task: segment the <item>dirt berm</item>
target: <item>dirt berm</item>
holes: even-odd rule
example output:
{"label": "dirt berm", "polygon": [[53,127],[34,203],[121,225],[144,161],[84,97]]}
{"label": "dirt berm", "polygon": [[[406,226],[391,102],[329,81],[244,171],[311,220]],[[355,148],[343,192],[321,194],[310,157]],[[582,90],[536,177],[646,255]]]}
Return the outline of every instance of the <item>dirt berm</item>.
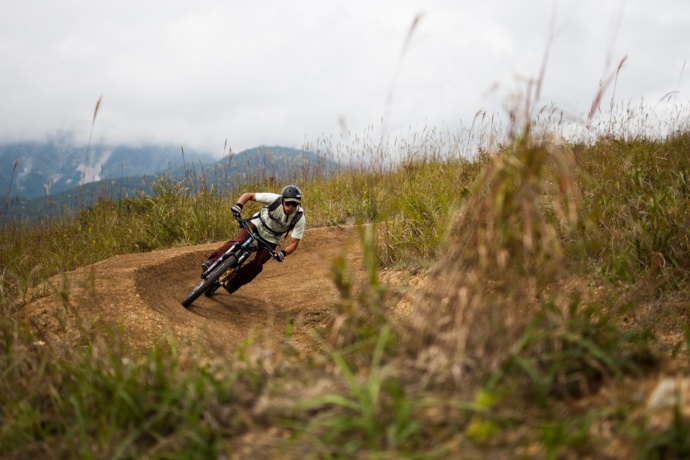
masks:
{"label": "dirt berm", "polygon": [[333,258],[344,256],[350,269],[354,271],[361,269],[362,251],[358,233],[350,227],[327,227],[307,230],[298,250],[281,263],[269,261],[260,275],[252,282],[231,295],[220,289],[211,299],[201,295],[187,310],[179,303],[199,281],[200,263],[222,242],[190,247],[182,247],[146,253],[122,255],[52,278],[46,287],[33,291],[36,298],[28,303],[28,318],[43,334],[42,341],[79,342],[80,330],[88,329],[91,333],[107,333],[112,326],[119,327],[127,345],[140,350],[146,349],[171,334],[182,341],[214,348],[220,352],[233,350],[258,328],[279,338],[289,335],[297,347],[311,347],[310,326],[326,321],[338,293],[330,275]]}

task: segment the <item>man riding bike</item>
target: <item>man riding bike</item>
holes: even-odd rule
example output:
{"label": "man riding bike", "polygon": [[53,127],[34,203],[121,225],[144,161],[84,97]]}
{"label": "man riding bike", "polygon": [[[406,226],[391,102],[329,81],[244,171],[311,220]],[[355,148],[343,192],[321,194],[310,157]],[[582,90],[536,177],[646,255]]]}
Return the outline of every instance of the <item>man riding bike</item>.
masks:
{"label": "man riding bike", "polygon": [[[260,192],[256,193],[244,193],[239,197],[238,201],[231,209],[234,217],[239,218],[245,204],[250,201],[254,201],[266,204],[260,211],[253,215],[248,225],[270,244],[272,250],[278,246],[281,237],[291,232],[290,243],[282,250],[274,253],[273,257],[279,262],[283,261],[286,256],[296,251],[303,236],[306,222],[301,204],[302,193],[296,185],[288,185],[282,189],[281,194]],[[231,294],[244,285],[250,282],[263,270],[263,266],[271,257],[271,253],[260,245],[254,258],[239,269],[233,278],[224,287]],[[236,238],[225,243],[210,255],[208,259],[201,265],[204,271],[235,243],[242,244],[250,238],[249,231],[242,229]]]}

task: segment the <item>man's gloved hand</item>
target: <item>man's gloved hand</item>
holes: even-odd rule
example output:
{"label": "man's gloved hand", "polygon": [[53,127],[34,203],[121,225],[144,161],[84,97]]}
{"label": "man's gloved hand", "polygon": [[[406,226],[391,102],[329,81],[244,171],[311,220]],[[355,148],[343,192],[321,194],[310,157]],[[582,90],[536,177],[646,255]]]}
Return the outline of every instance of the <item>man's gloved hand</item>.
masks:
{"label": "man's gloved hand", "polygon": [[273,258],[277,261],[282,263],[286,255],[285,249],[280,251],[276,252],[273,254]]}
{"label": "man's gloved hand", "polygon": [[238,218],[241,216],[241,213],[243,206],[241,203],[236,203],[231,209],[231,211],[233,215],[233,217]]}

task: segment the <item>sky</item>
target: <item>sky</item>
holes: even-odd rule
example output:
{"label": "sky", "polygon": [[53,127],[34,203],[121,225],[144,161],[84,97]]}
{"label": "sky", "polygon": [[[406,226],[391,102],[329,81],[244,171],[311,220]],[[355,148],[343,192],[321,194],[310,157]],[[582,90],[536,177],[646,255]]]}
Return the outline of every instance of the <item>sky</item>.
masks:
{"label": "sky", "polygon": [[690,97],[690,0],[332,0],[255,1],[221,0],[25,0],[0,2],[0,143],[68,137],[74,143],[136,144],[163,143],[221,155],[229,148],[236,152],[266,144],[298,148],[325,139],[365,135],[388,136],[430,128],[452,131],[470,125],[477,112],[504,114],[516,95],[524,95],[525,84],[543,75],[538,104],[557,106],[573,116],[587,113],[600,87],[625,59],[625,64],[603,97],[607,104],[686,104]]}

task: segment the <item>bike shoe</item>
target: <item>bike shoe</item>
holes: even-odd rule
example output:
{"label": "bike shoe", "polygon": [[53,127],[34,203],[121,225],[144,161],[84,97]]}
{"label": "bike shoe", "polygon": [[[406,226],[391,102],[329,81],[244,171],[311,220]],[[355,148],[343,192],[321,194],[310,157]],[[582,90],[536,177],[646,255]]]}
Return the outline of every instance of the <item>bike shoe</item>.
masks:
{"label": "bike shoe", "polygon": [[230,281],[224,285],[223,286],[224,288],[229,294],[233,294],[239,287],[238,287],[231,281]]}

